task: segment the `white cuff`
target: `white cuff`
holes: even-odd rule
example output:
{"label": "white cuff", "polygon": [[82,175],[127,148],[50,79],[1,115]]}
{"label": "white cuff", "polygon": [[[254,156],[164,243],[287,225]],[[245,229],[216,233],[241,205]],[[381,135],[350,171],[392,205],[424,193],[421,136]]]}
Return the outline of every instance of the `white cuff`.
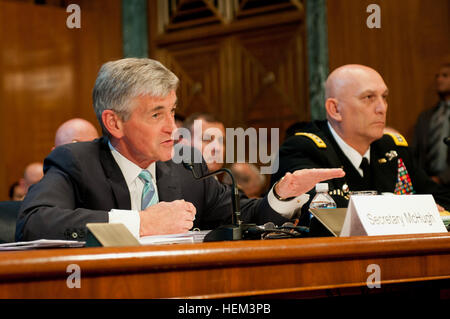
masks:
{"label": "white cuff", "polygon": [[124,224],[131,233],[132,233],[135,238],[139,239],[140,227],[140,216],[138,211],[134,210],[126,210],[112,209],[109,213],[109,223],[120,223]]}
{"label": "white cuff", "polygon": [[268,201],[271,208],[280,214],[284,217],[290,219],[293,215],[295,210],[302,207],[305,203],[309,200],[310,196],[309,194],[303,194],[298,196],[291,200],[287,201],[281,201],[276,198],[273,192],[273,186],[268,194]]}

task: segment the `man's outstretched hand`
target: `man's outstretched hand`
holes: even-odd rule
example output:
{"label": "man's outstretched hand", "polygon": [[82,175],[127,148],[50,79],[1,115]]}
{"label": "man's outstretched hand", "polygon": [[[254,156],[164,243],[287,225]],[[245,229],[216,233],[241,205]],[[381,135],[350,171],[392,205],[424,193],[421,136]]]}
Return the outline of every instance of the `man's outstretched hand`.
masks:
{"label": "man's outstretched hand", "polygon": [[292,173],[288,173],[279,181],[275,187],[275,191],[280,197],[285,198],[293,197],[301,195],[309,191],[314,188],[316,184],[330,179],[343,177],[346,173],[340,168],[335,168],[333,169],[306,169],[298,170]]}

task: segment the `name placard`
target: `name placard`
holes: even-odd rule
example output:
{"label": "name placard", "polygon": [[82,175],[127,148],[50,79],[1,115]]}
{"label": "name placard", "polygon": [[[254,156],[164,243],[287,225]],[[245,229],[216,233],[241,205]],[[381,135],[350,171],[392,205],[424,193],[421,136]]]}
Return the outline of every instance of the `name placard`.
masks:
{"label": "name placard", "polygon": [[383,235],[406,234],[431,233],[447,232],[439,213],[435,202],[432,195],[383,195],[367,196],[361,195],[359,196],[351,196],[343,226],[340,235],[342,237],[368,235]]}

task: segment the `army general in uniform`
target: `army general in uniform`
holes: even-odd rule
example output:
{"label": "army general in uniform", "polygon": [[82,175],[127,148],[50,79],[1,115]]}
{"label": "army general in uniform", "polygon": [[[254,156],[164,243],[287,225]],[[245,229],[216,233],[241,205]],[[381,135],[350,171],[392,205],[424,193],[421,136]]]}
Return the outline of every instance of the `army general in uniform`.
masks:
{"label": "army general in uniform", "polygon": [[374,190],[380,193],[409,194],[432,194],[440,210],[450,209],[450,191],[432,181],[423,170],[416,166],[408,149],[408,143],[402,135],[393,133],[384,133],[386,120],[388,89],[380,74],[371,68],[360,65],[345,65],[333,71],[328,78],[326,84],[326,107],[327,120],[306,123],[296,132],[285,140],[279,151],[279,170],[272,177],[272,184],[279,180],[285,173],[306,168],[343,168],[346,173],[345,177],[329,181],[329,192],[335,200],[338,207],[347,207],[350,191]]}

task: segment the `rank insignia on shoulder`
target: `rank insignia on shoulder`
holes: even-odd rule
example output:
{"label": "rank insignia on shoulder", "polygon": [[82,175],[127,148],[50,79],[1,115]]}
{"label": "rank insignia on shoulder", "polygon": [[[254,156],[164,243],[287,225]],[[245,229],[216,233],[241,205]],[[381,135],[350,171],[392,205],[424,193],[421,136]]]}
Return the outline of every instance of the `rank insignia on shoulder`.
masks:
{"label": "rank insignia on shoulder", "polygon": [[397,146],[401,146],[408,147],[408,144],[406,140],[401,134],[397,133],[394,133],[386,132],[383,134],[388,135],[394,140],[394,142]]}
{"label": "rank insignia on shoulder", "polygon": [[313,141],[316,145],[317,147],[321,148],[325,148],[327,147],[325,143],[320,137],[316,135],[311,133],[302,132],[298,132],[294,134],[297,136],[303,136],[307,137]]}

